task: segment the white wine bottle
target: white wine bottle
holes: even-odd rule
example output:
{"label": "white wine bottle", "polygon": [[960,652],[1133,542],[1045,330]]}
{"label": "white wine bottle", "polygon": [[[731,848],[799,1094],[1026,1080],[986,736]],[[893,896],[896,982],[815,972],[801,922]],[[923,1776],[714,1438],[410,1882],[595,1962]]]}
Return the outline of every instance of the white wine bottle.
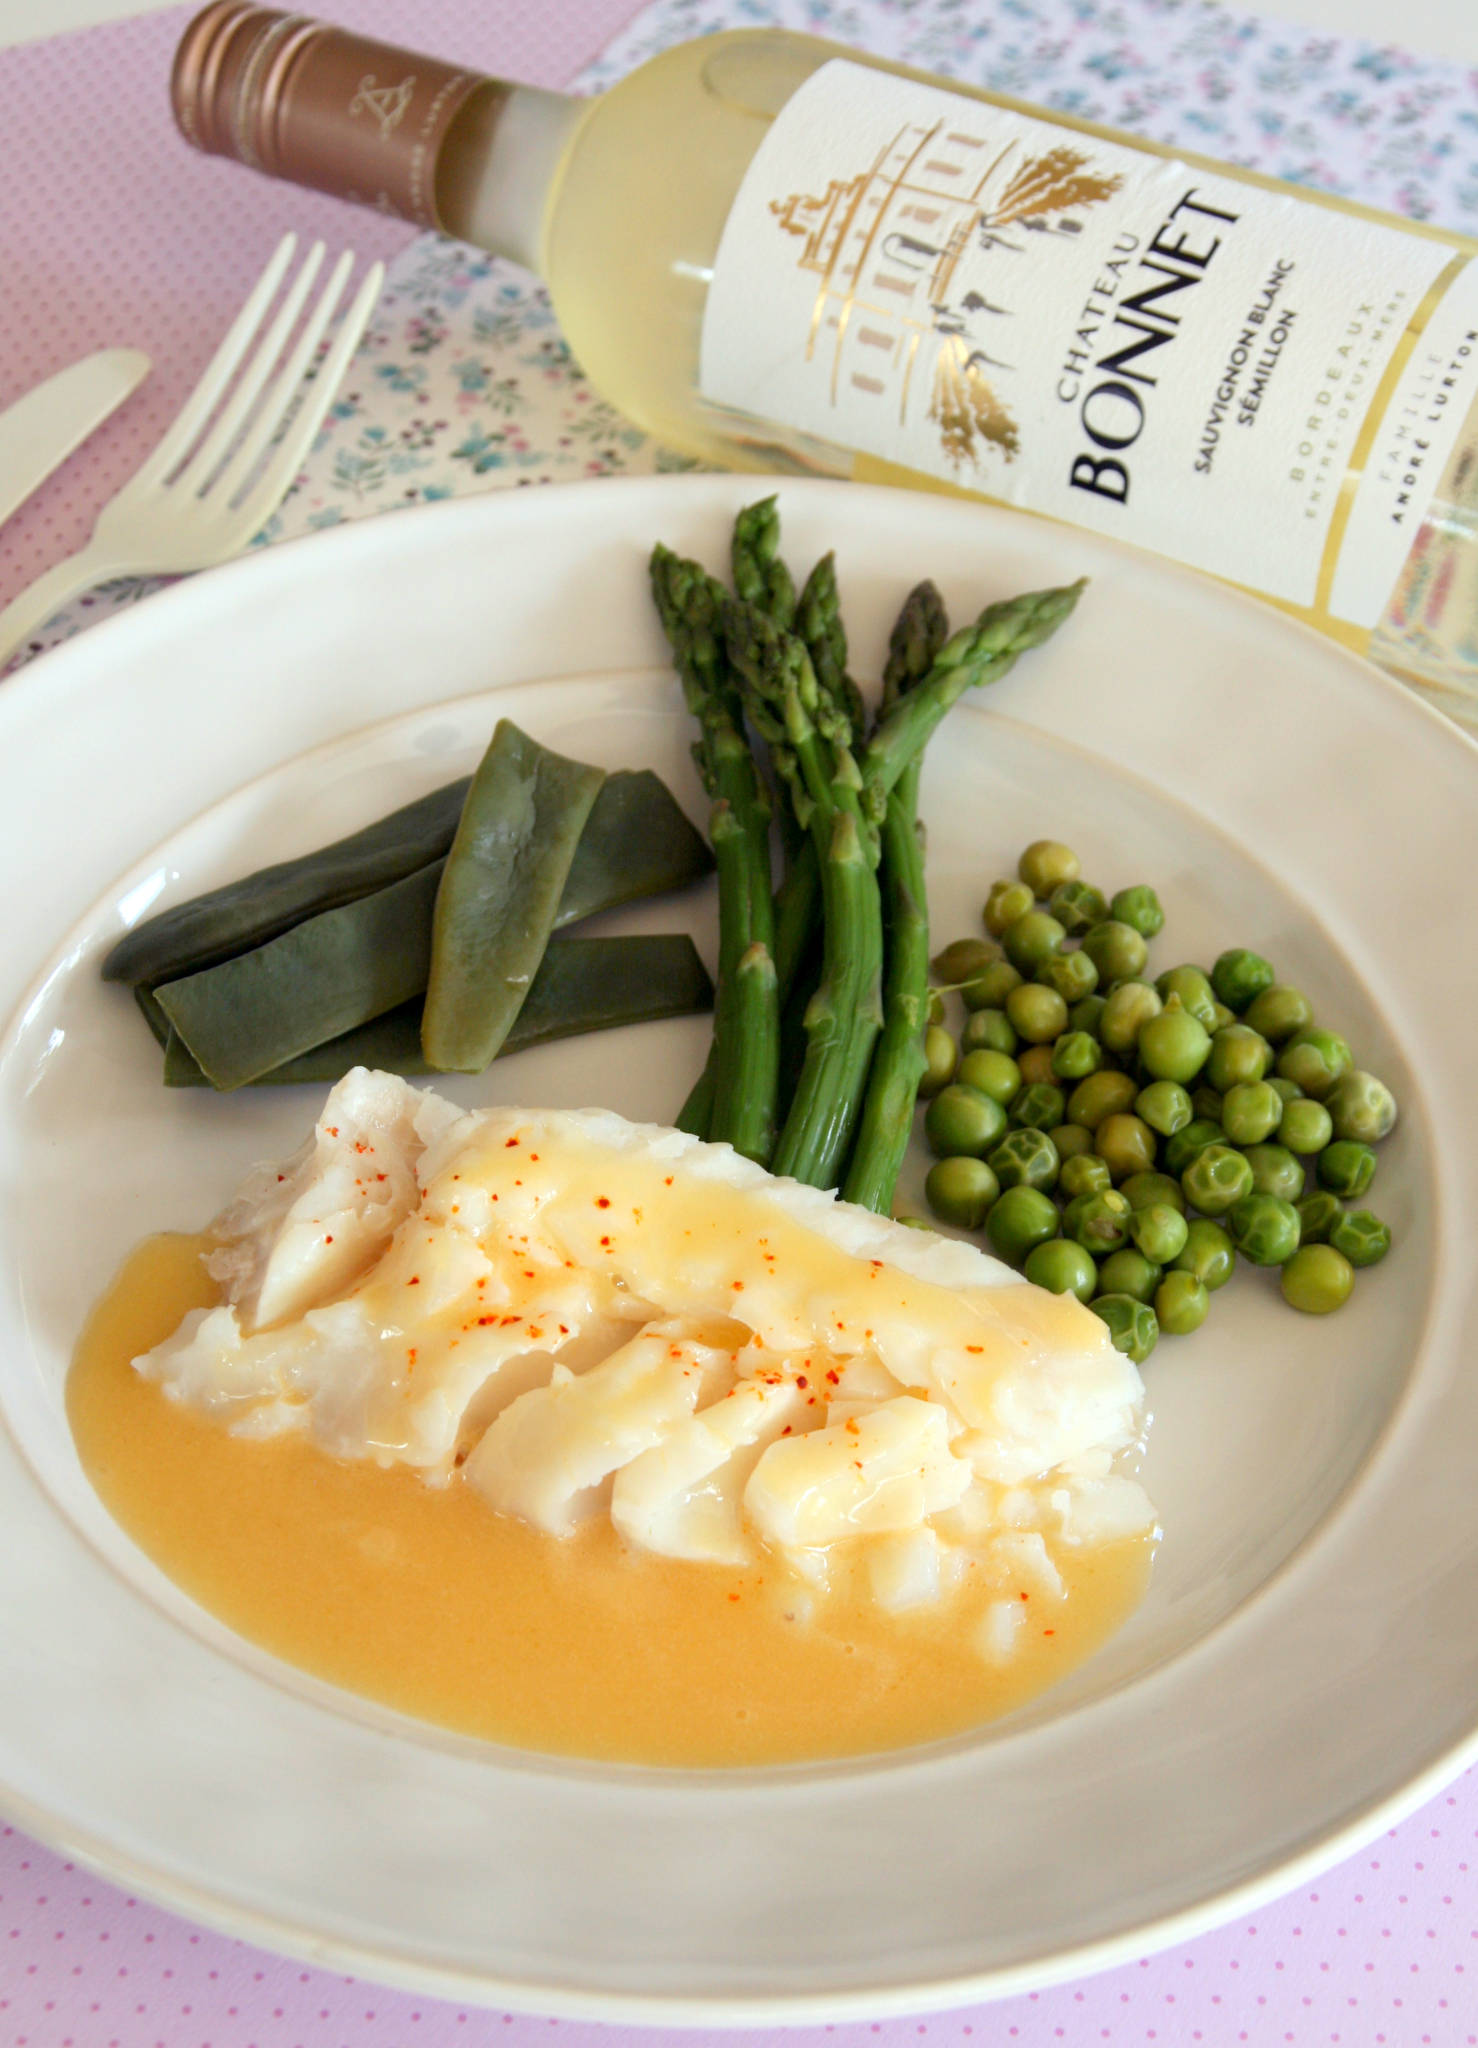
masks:
{"label": "white wine bottle", "polygon": [[723,466],[825,474],[957,490],[1112,535],[1240,585],[1370,655],[1478,723],[1478,243],[773,29],[717,34],[669,49],[590,101],[505,83],[241,0],[217,0],[187,30],[174,65],[173,100],[181,130],[198,147],[404,216],[523,263],[544,277],[575,358],[604,395],[658,439]]}

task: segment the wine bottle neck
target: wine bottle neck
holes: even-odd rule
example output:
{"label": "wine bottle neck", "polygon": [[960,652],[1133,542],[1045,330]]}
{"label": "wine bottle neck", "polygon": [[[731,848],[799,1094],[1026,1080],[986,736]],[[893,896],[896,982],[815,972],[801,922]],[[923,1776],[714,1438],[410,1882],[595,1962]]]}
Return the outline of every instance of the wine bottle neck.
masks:
{"label": "wine bottle neck", "polygon": [[532,87],[492,84],[472,97],[446,133],[435,172],[435,205],[439,224],[447,233],[538,272],[543,272],[543,234],[549,201],[560,166],[586,107],[582,100]]}
{"label": "wine bottle neck", "polygon": [[582,104],[575,100],[498,80],[249,0],[215,0],[188,25],[176,55],[171,86],[175,118],[185,138],[201,150],[234,158],[264,173],[368,205],[424,227],[436,227],[536,268],[540,254],[545,203]]}

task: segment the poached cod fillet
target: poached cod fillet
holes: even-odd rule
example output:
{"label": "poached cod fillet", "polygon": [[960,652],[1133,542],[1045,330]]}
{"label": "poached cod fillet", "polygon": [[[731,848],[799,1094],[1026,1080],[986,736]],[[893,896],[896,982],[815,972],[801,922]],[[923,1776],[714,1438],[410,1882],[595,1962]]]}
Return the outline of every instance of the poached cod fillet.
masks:
{"label": "poached cod fillet", "polygon": [[981,1655],[1009,1657],[1023,1597],[1062,1598],[1055,1553],[1146,1533],[1155,1511],[1124,1465],[1139,1444],[1144,1387],[1100,1320],[1073,1297],[1051,1295],[965,1242],[906,1227],[764,1171],[728,1148],[600,1111],[485,1110],[469,1113],[394,1076],[355,1068],[332,1090],[310,1139],[290,1162],[256,1169],[217,1222],[208,1267],[226,1297],[134,1363],[169,1394],[247,1436],[304,1430],[331,1456],[411,1466],[429,1483],[469,1482],[491,1507],[560,1538],[604,1514],[631,1548],[736,1567],[770,1558],[819,1596],[843,1576],[895,1612],[957,1597],[968,1584]]}

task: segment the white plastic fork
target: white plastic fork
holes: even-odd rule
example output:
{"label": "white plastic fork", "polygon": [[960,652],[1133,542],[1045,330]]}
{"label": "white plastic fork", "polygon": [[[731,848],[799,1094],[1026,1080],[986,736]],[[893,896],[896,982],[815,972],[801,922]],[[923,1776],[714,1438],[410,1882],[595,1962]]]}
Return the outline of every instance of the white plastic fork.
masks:
{"label": "white plastic fork", "polygon": [[102,510],[86,547],[50,568],[0,612],[0,669],[35,630],[75,595],[118,577],[182,572],[212,566],[237,553],[261,529],[291,487],[358,345],[383,283],[384,266],[376,262],[367,273],[320,365],[313,365],[355,260],[352,252],[342,253],[283,365],[272,377],[326,254],[320,241],[308,252],[264,337],[257,337],[297,247],[291,232],[282,240],[191,395],[153,453]]}

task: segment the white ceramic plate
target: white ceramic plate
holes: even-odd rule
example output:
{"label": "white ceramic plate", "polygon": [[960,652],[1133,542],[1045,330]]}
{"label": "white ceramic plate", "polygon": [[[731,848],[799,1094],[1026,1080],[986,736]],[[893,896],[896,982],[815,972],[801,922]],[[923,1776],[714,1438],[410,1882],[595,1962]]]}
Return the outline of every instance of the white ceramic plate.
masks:
{"label": "white ceramic plate", "polygon": [[[943,499],[820,484],[782,487],[787,551],[798,566],[835,547],[859,673],[876,673],[895,606],[918,575],[933,574],[958,618],[1005,592],[1089,572],[1094,584],[1071,625],[982,700],[961,705],[929,753],[924,793],[935,932],[972,930],[986,887],[1032,836],[1067,836],[1102,883],[1155,882],[1169,912],[1158,964],[1256,941],[1396,1088],[1404,1109],[1375,1190],[1398,1247],[1340,1317],[1301,1319],[1244,1272],[1193,1343],[1164,1342],[1146,1370],[1155,1417],[1147,1477],[1167,1531],[1150,1596],[1128,1629],[1060,1689],[978,1737],[866,1763],[725,1775],[568,1765],[449,1737],[312,1682],[238,1642],[175,1591],[108,1522],[74,1460],[61,1405],[68,1354],[87,1307],[138,1234],[208,1217],[248,1161],[296,1142],[313,1098],[273,1090],[220,1099],[160,1090],[154,1051],[126,996],[94,978],[102,946],[148,908],[358,824],[471,764],[499,710],[587,759],[657,766],[696,810],[684,719],[646,600],[645,555],[658,536],[717,565],[753,480],[687,478],[510,494],[362,524],[199,577],[38,662],[0,690],[0,875],[5,876],[0,1059],[0,1517],[0,1798],[18,1822],[135,1888],[263,1944],[427,1990],[585,2016],[741,2022],[875,2015],[1027,1988],[1188,1935],[1332,1859],[1423,1797],[1475,1747],[1478,1377],[1470,1370],[1478,1152],[1471,1081],[1478,929],[1467,908],[1478,857],[1473,746],[1392,683],[1264,608],[1090,537]],[[670,1115],[704,1042],[696,1019],[520,1056],[460,1092]],[[710,905],[676,905],[707,945]],[[675,906],[655,904],[629,922],[670,927]]]}

